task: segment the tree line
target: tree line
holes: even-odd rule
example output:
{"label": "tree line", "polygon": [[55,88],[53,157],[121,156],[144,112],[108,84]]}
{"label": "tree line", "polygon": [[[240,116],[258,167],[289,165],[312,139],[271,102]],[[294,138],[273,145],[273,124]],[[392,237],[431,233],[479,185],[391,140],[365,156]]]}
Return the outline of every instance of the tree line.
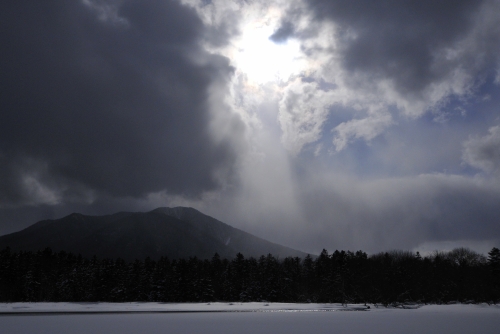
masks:
{"label": "tree line", "polygon": [[487,258],[466,248],[458,248],[449,252],[437,252],[424,257],[410,251],[391,251],[368,256],[365,252],[337,251],[330,254],[325,250],[317,257],[279,259],[270,254],[259,258],[246,258],[240,253],[233,259],[222,259],[216,253],[211,260],[202,260],[195,257],[171,260],[165,257],[155,261],[148,258],[128,263],[121,259],[99,259],[95,257],[89,259],[66,252],[53,252],[50,248],[36,252],[14,252],[7,248],[0,252],[0,302],[24,301],[29,302],[51,301],[84,302],[106,301],[111,302],[142,301],[169,302],[254,301],[282,302],[355,303],[370,303],[387,304],[412,302],[419,303],[480,302],[497,303],[500,298],[500,251],[494,247]]}

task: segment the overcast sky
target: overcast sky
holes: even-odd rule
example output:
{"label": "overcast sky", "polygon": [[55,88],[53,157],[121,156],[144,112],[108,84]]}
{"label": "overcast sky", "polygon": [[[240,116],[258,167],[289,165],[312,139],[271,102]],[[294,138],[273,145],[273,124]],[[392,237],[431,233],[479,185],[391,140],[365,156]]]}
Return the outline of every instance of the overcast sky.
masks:
{"label": "overcast sky", "polygon": [[73,212],[96,215],[125,211],[145,211],[161,206],[191,206],[227,223],[274,242],[313,253],[336,249],[363,250],[371,253],[390,249],[429,250],[466,246],[485,253],[500,242],[500,0],[417,0],[158,0],[144,1],[110,0],[0,2],[0,78],[0,235],[15,232],[40,220],[59,218]]}

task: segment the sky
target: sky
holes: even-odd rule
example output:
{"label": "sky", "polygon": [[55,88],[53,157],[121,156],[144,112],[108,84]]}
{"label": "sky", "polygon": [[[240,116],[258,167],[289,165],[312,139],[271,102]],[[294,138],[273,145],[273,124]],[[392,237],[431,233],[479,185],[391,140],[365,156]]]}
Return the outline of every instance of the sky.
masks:
{"label": "sky", "polygon": [[384,0],[376,1],[330,0],[80,0],[76,1],[3,1],[0,5],[0,78],[0,235],[15,232],[43,219],[57,219],[73,212],[96,215],[125,211],[146,211],[162,206],[191,206],[226,223],[276,243],[316,254],[325,249],[363,250],[370,253],[396,249],[432,251],[464,246],[483,253],[500,245],[500,0]]}

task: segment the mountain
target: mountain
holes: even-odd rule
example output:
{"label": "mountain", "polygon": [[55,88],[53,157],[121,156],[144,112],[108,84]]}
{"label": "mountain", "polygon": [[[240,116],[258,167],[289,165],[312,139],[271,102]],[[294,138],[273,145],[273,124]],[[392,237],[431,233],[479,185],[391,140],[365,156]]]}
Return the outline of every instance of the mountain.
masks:
{"label": "mountain", "polygon": [[121,258],[128,261],[147,258],[157,259],[166,255],[171,259],[194,257],[203,258],[210,258],[217,252],[222,258],[233,258],[239,251],[246,257],[258,257],[270,253],[277,257],[306,257],[305,253],[270,242],[223,223],[192,208],[182,207],[169,208],[163,207],[147,212],[124,212],[103,216],[90,216],[74,213],[60,219],[41,221],[21,231],[0,237],[0,250],[8,246],[14,251],[36,251],[50,247],[54,251],[67,251],[87,257],[95,255],[101,258]]}

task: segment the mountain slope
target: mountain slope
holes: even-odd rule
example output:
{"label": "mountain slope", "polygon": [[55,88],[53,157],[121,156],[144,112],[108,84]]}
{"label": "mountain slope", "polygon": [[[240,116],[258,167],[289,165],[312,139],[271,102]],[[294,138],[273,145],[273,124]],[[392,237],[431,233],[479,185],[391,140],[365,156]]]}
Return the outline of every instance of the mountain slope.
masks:
{"label": "mountain slope", "polygon": [[0,237],[0,250],[8,246],[15,251],[37,251],[49,247],[56,251],[64,251],[81,254],[87,257],[95,255],[101,258],[122,258],[129,261],[149,257],[156,259],[162,256],[167,256],[172,259],[189,257],[210,258],[217,252],[221,257],[232,258],[239,252],[248,257],[257,257],[270,253],[281,258],[289,256],[305,257],[307,254],[262,239],[223,223],[192,208],[178,207],[174,208],[160,208],[144,213],[121,212],[116,214],[104,216],[87,216],[75,213],[60,219],[41,221],[21,231]]}

